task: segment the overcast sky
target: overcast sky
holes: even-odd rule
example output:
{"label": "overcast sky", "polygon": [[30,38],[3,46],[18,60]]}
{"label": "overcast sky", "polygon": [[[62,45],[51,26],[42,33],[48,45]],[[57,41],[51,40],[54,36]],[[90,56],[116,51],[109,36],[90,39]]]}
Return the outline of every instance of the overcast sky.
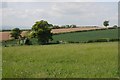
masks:
{"label": "overcast sky", "polygon": [[[102,26],[103,21],[105,20],[109,20],[110,22],[110,26],[112,26],[116,24],[118,24],[118,4],[117,2],[111,2],[113,1],[114,0],[110,0],[108,1],[112,1],[107,3],[108,0],[105,2],[40,2],[37,0],[34,0],[34,1],[38,1],[38,2],[20,2],[17,0],[12,0],[16,2],[4,2],[0,10],[0,14],[3,13],[0,17],[2,17],[2,22],[4,26],[17,26],[22,27],[26,26],[29,28],[36,22],[34,21],[42,20],[46,20],[50,23],[57,25],[73,24],[80,25],[91,25]],[[90,1],[88,0],[83,0],[86,1]],[[33,1],[33,0],[30,0],[28,1]],[[7,0],[5,1],[10,1],[8,0]],[[93,0],[91,1],[96,1],[94,0]],[[48,0],[44,0],[46,1]]]}
{"label": "overcast sky", "polygon": [[9,2],[118,2],[120,0],[0,0],[0,1]]}

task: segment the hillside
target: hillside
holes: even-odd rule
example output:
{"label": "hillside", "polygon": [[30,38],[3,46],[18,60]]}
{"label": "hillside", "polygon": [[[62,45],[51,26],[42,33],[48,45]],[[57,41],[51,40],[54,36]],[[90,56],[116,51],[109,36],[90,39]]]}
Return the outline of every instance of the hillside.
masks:
{"label": "hillside", "polygon": [[78,42],[91,40],[100,39],[107,38],[114,39],[118,38],[118,29],[109,29],[107,30],[100,30],[94,31],[80,32],[74,32],[61,34],[55,35],[53,36],[53,40],[56,41],[61,41],[59,40],[64,41],[73,41]]}

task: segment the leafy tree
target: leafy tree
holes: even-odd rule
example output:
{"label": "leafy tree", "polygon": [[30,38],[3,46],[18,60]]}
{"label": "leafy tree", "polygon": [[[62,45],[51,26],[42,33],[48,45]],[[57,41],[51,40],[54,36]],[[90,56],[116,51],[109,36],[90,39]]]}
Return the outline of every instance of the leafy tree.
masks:
{"label": "leafy tree", "polygon": [[31,36],[38,39],[38,43],[41,44],[46,44],[50,41],[48,40],[52,40],[52,35],[50,27],[52,25],[47,23],[49,22],[42,20],[41,21],[37,21],[32,27],[32,31]]}
{"label": "leafy tree", "polygon": [[117,28],[119,26],[115,25],[114,24],[113,28]]}
{"label": "leafy tree", "polygon": [[53,28],[53,25],[51,24],[49,24],[50,28]]}
{"label": "leafy tree", "polygon": [[66,26],[64,25],[62,25],[61,28],[66,28]]}
{"label": "leafy tree", "polygon": [[71,28],[76,28],[76,25],[70,25]]}
{"label": "leafy tree", "polygon": [[61,28],[57,25],[54,25],[53,28],[54,29],[58,29]]}
{"label": "leafy tree", "polygon": [[104,21],[103,24],[105,27],[109,26],[109,21]]}
{"label": "leafy tree", "polygon": [[19,39],[20,36],[21,38],[21,30],[19,28],[16,28],[12,29],[12,30],[10,34],[11,34],[11,38],[12,37],[15,39]]}
{"label": "leafy tree", "polygon": [[70,25],[66,25],[66,28],[70,28],[71,26]]}

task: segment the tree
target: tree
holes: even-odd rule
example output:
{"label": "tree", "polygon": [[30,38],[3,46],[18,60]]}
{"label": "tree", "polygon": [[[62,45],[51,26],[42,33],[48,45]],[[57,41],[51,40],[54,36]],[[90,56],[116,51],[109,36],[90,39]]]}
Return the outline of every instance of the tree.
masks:
{"label": "tree", "polygon": [[70,25],[71,28],[76,28],[76,25]]}
{"label": "tree", "polygon": [[114,24],[113,28],[117,28],[119,26],[115,25]]}
{"label": "tree", "polygon": [[11,34],[11,38],[12,37],[15,39],[19,39],[20,36],[21,38],[21,30],[19,28],[16,28],[12,29],[12,30],[10,34]]}
{"label": "tree", "polygon": [[58,29],[61,28],[57,25],[54,25],[53,28],[54,29]]}
{"label": "tree", "polygon": [[105,27],[109,26],[109,21],[104,21],[103,24]]}
{"label": "tree", "polygon": [[65,28],[70,28],[72,26],[68,25],[64,25],[67,27]]}
{"label": "tree", "polygon": [[32,27],[32,31],[31,36],[38,39],[38,43],[41,44],[46,44],[50,41],[48,40],[52,40],[52,35],[50,27],[52,25],[47,23],[49,22],[42,20],[41,21],[37,21]]}

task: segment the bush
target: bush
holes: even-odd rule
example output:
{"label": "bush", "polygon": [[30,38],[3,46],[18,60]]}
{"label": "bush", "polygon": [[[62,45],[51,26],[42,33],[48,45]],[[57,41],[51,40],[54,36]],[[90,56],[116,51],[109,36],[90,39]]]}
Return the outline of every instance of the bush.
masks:
{"label": "bush", "polygon": [[32,44],[29,38],[25,38],[24,43],[26,45],[32,45]]}
{"label": "bush", "polygon": [[119,37],[118,39],[112,39],[108,40],[113,42],[114,41],[120,41]]}
{"label": "bush", "polygon": [[55,42],[58,44],[60,44],[60,42],[58,41]]}
{"label": "bush", "polygon": [[76,43],[73,41],[68,41],[68,43]]}
{"label": "bush", "polygon": [[79,43],[81,42],[69,41],[67,42],[70,43]]}
{"label": "bush", "polygon": [[87,41],[87,43],[91,43],[96,42],[94,40],[91,40]]}
{"label": "bush", "polygon": [[94,41],[96,42],[109,42],[109,39],[105,38],[107,39],[100,39]]}

